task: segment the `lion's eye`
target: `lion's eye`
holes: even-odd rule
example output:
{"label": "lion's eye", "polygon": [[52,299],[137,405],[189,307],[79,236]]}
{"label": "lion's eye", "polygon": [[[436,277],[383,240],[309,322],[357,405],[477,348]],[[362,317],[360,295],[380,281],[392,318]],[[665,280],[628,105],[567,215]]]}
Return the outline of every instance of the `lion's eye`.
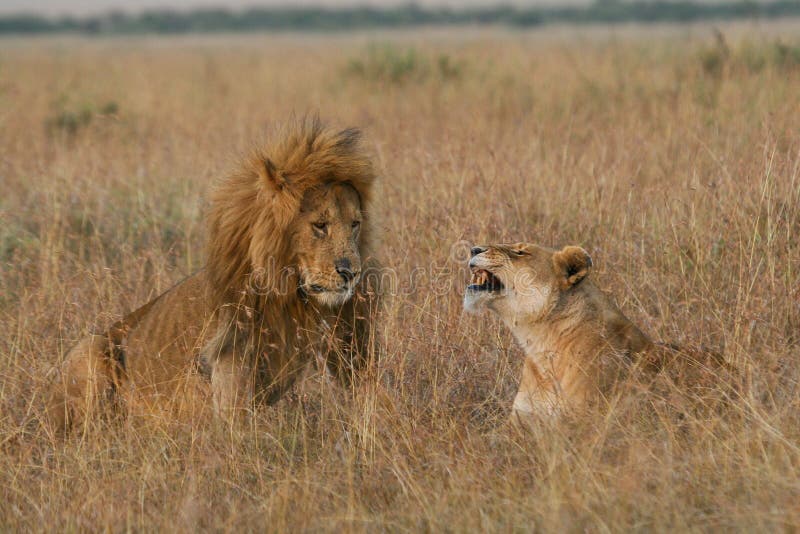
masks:
{"label": "lion's eye", "polygon": [[355,221],[353,221],[351,226],[352,226],[353,229],[356,229],[360,227],[361,222],[357,220]]}
{"label": "lion's eye", "polygon": [[319,232],[324,233],[327,231],[328,224],[325,222],[317,222],[312,225],[315,230]]}
{"label": "lion's eye", "polygon": [[514,253],[518,256],[524,256],[526,253],[526,251],[519,249],[521,250],[515,250]]}

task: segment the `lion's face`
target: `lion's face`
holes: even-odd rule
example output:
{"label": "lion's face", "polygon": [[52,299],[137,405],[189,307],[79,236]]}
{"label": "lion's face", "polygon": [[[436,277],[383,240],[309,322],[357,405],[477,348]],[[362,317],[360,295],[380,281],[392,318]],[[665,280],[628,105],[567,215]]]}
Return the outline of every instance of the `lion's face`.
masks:
{"label": "lion's face", "polygon": [[591,258],[581,247],[570,246],[558,251],[527,243],[473,246],[470,262],[471,280],[465,292],[464,307],[469,311],[479,311],[487,307],[505,318],[516,318],[522,316],[539,317],[547,313],[558,299],[559,293],[569,290],[585,277],[591,266]]}
{"label": "lion's face", "polygon": [[299,215],[295,218],[291,230],[291,250],[298,251],[296,257],[300,288],[309,296],[326,306],[340,306],[352,296],[361,275],[360,235],[362,218],[360,198],[356,190],[347,183],[325,185],[308,190],[302,200]]}

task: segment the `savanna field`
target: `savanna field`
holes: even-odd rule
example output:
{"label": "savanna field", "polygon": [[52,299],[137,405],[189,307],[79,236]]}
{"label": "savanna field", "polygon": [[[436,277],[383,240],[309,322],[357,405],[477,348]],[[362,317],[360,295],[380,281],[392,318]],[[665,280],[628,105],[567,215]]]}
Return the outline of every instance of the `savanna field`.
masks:
{"label": "savanna field", "polygon": [[[792,531],[800,528],[800,50],[796,23],[686,27],[551,28],[532,32],[427,30],[418,33],[80,39],[66,37],[0,41],[0,530],[438,531]],[[382,178],[377,213],[381,230],[380,256],[397,281],[379,317],[381,353],[349,391],[334,386],[313,367],[291,395],[235,430],[203,417],[185,420],[143,416],[102,420],[60,441],[36,423],[53,369],[79,337],[107,326],[204,265],[204,198],[208,188],[277,123],[308,111],[336,125],[362,127]],[[553,246],[580,244],[594,256],[594,279],[652,339],[717,348],[736,371],[711,386],[726,402],[707,404],[708,393],[681,396],[681,410],[671,408],[670,392],[633,391],[613,401],[610,410],[567,422],[536,438],[504,425],[519,380],[522,353],[497,318],[462,313],[466,243],[522,240]]]}

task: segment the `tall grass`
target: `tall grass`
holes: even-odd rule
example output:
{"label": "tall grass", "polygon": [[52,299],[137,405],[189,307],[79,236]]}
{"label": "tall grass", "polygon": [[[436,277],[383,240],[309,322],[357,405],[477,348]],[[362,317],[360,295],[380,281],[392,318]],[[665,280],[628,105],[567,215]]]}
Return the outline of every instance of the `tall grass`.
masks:
{"label": "tall grass", "polygon": [[[765,34],[726,32],[722,40],[703,28],[642,34],[639,30],[596,31],[589,37],[564,32],[395,35],[392,50],[416,50],[414,58],[447,58],[460,68],[457,84],[447,76],[409,76],[396,84],[352,74],[352,58],[366,58],[372,73],[392,71],[360,38],[312,37],[6,41],[0,48],[0,485],[2,530],[392,530],[788,530],[800,528],[800,282],[800,113],[794,43]],[[142,415],[98,424],[59,443],[35,425],[50,370],[81,335],[106,325],[203,265],[203,194],[273,122],[308,110],[365,129],[383,176],[381,203],[383,261],[414,286],[390,299],[381,318],[382,357],[349,392],[334,388],[312,370],[295,395],[262,412],[245,429],[229,430],[204,417],[182,420]],[[465,273],[452,259],[454,243],[523,240],[551,245],[580,244],[592,253],[598,284],[612,293],[625,313],[655,339],[716,346],[746,374],[751,386],[723,412],[695,409],[676,417],[643,391],[622,399],[607,414],[557,427],[536,439],[503,426],[520,372],[521,353],[495,318],[463,316],[460,302]],[[92,120],[54,131],[60,113],[90,110]]]}

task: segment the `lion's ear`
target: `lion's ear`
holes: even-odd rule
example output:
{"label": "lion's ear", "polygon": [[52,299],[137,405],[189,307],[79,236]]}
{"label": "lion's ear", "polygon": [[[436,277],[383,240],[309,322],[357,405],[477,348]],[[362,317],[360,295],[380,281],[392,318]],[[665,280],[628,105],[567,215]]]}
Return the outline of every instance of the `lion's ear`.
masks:
{"label": "lion's ear", "polygon": [[583,280],[588,274],[592,266],[592,260],[590,256],[583,248],[576,246],[566,246],[560,251],[556,252],[553,256],[553,267],[563,289],[568,289],[574,286]]}
{"label": "lion's ear", "polygon": [[263,165],[259,165],[259,173],[266,186],[278,189],[283,189],[287,183],[284,173],[278,169],[272,161],[268,158],[264,158]]}

